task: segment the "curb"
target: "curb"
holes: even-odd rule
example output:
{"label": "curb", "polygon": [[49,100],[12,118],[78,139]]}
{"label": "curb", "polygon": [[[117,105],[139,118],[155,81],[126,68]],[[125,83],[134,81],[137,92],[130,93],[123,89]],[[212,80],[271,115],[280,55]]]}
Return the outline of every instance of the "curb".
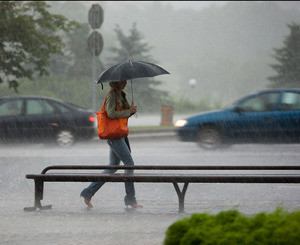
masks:
{"label": "curb", "polygon": [[162,139],[166,140],[169,139],[174,139],[178,136],[177,135],[175,130],[156,130],[154,131],[149,131],[135,132],[131,132],[129,135],[129,139],[132,140],[145,140]]}

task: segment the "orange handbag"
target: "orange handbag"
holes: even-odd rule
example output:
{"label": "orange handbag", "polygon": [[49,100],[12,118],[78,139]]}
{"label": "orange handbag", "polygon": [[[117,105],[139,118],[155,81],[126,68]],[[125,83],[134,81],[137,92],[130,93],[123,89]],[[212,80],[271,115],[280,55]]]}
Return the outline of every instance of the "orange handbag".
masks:
{"label": "orange handbag", "polygon": [[[112,119],[107,116],[107,113],[105,109],[105,104],[108,94],[107,94],[103,103],[101,111],[97,112],[96,111],[97,116],[98,130],[98,135],[100,139],[116,139],[128,136],[129,132],[127,125],[128,119],[129,118],[124,118]],[[121,112],[120,107],[117,100],[117,95],[115,91],[116,96],[117,106],[117,110]]]}

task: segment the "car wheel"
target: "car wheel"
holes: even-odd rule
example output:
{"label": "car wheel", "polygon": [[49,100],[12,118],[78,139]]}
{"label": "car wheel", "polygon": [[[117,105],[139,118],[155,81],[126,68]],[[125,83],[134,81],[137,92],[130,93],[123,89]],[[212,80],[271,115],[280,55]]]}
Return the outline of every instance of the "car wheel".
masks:
{"label": "car wheel", "polygon": [[59,131],[56,136],[56,142],[59,146],[64,147],[69,147],[74,144],[75,140],[74,136],[72,132],[67,130],[61,130],[63,131]]}
{"label": "car wheel", "polygon": [[220,134],[216,129],[212,128],[204,128],[198,131],[198,144],[201,148],[209,150],[214,150],[220,148],[222,141]]}

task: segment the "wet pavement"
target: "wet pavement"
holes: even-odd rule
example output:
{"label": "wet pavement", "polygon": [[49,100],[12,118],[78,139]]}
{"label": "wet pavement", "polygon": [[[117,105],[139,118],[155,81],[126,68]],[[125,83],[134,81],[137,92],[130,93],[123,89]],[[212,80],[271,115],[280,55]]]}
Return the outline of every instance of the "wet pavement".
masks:
{"label": "wet pavement", "polygon": [[[34,191],[33,181],[25,178],[27,173],[39,173],[48,165],[77,164],[85,165],[108,164],[108,145],[104,142],[91,142],[79,144],[67,149],[44,145],[1,145],[0,152],[0,221],[0,244],[94,244],[115,245],[119,244],[130,245],[154,245],[162,244],[166,229],[175,221],[196,212],[207,212],[214,213],[231,209],[237,209],[247,214],[253,214],[264,211],[272,212],[278,205],[289,211],[300,210],[300,188],[298,184],[190,184],[185,199],[185,213],[178,214],[178,200],[173,185],[168,183],[136,183],[136,193],[138,201],[145,206],[141,209],[133,210],[125,208],[123,200],[125,191],[123,183],[107,183],[94,197],[92,201],[94,208],[89,210],[84,206],[83,201],[79,196],[80,192],[89,183],[45,183],[45,189],[43,205],[52,204],[52,210],[27,213],[23,211],[23,207],[33,205]],[[201,150],[195,143],[183,143],[171,138],[166,140],[154,138],[146,141],[132,140],[133,157],[137,165],[251,165],[299,165],[300,156],[299,145],[246,145],[234,146],[228,149],[214,152]]]}

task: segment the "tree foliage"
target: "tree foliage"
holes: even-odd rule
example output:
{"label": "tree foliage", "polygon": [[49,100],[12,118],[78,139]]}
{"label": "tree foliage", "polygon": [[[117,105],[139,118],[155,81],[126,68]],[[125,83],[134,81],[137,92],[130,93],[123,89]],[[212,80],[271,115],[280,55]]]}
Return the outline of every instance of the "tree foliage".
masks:
{"label": "tree foliage", "polygon": [[[88,24],[82,24],[82,28],[74,30],[67,34],[68,40],[67,44],[70,55],[73,62],[70,68],[68,69],[67,76],[73,78],[87,76],[87,77],[92,75],[93,61],[92,56],[92,52],[88,49],[87,40],[89,33],[90,29]],[[99,71],[103,69],[103,65],[100,61],[99,57],[97,55],[95,61],[96,70]]]}
{"label": "tree foliage", "polygon": [[144,42],[143,41],[144,36],[142,34],[137,28],[136,23],[133,23],[132,27],[129,31],[129,35],[127,36],[124,34],[119,25],[116,25],[116,26],[114,30],[116,34],[116,36],[120,46],[118,47],[114,47],[110,48],[110,51],[116,55],[110,58],[110,65],[128,60],[143,61],[154,62],[154,61],[149,54],[146,54],[151,50],[151,46]]}
{"label": "tree foliage", "polygon": [[[133,61],[156,62],[149,53],[153,47],[150,46],[143,40],[144,38],[143,34],[137,29],[136,23],[134,23],[129,31],[129,35],[125,35],[118,24],[114,29],[116,34],[119,45],[118,47],[112,47],[108,50],[113,54],[108,60],[109,66],[129,60]],[[163,103],[168,93],[155,88],[162,83],[161,82],[153,79],[143,78],[142,77],[143,81],[133,82],[133,88],[137,96],[135,101],[139,103],[140,107],[143,111],[157,111],[158,107]],[[128,89],[131,90],[131,83],[128,84]]]}
{"label": "tree foliage", "polygon": [[290,35],[285,38],[284,42],[284,46],[281,48],[274,48],[275,53],[274,57],[278,63],[276,64],[272,64],[271,67],[275,70],[277,74],[268,78],[272,83],[271,87],[300,87],[300,25],[295,23],[287,26],[290,28]]}
{"label": "tree foliage", "polygon": [[62,48],[65,46],[62,38],[62,32],[67,32],[79,26],[76,22],[67,20],[63,15],[51,14],[46,9],[50,7],[45,1],[0,1],[0,83],[6,83],[17,91],[18,83],[17,79],[22,78],[27,78],[32,79],[35,74],[42,76],[48,74],[47,68],[52,54],[62,54]]}

